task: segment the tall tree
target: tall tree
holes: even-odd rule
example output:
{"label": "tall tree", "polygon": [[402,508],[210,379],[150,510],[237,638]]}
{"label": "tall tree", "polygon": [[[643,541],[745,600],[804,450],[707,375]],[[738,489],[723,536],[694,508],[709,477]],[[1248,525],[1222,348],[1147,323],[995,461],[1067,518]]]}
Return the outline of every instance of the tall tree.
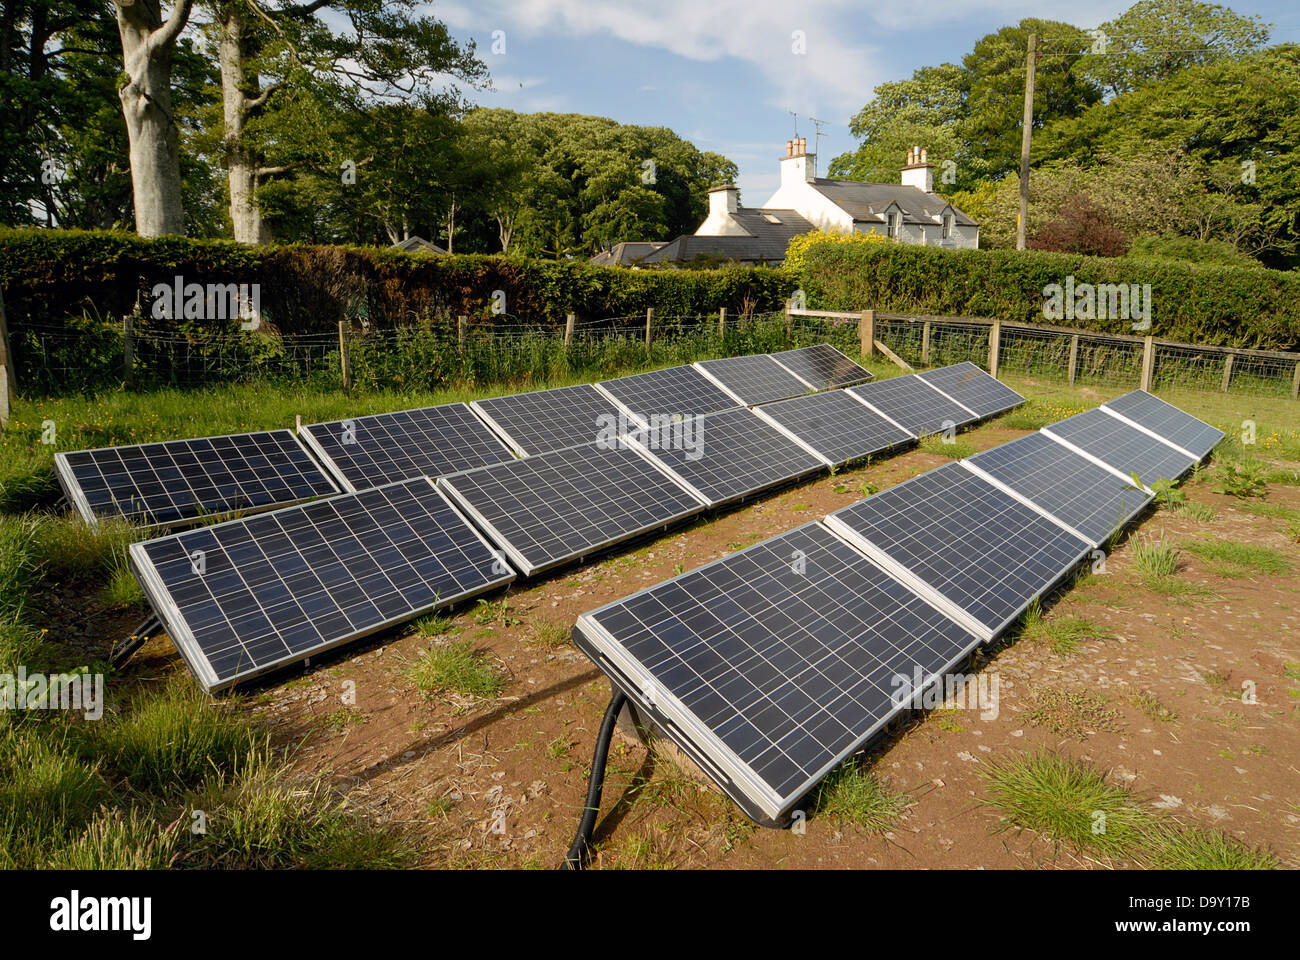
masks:
{"label": "tall tree", "polygon": [[161,0],[114,0],[121,44],[125,79],[119,90],[128,136],[136,228],[142,236],[185,235],[185,224],[179,146],[180,128],[173,113],[172,66],[176,44],[189,19],[193,0],[176,0],[164,21]]}

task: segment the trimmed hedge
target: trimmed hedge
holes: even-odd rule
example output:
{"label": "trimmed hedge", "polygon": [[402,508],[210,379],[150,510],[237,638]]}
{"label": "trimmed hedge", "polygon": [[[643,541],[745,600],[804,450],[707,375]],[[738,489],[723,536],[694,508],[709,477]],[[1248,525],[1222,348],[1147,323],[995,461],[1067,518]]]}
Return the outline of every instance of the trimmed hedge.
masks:
{"label": "trimmed hedge", "polygon": [[[506,322],[561,326],[569,311],[586,320],[642,314],[649,306],[665,318],[714,312],[721,306],[737,313],[750,304],[755,311],[779,310],[795,284],[786,274],[773,269],[730,267],[715,270],[652,271],[500,256],[472,255],[428,256],[374,248],[300,245],[249,247],[227,241],[176,238],[144,239],[127,232],[29,230],[0,230],[0,277],[13,327],[26,322],[62,326],[67,318],[85,314],[117,317],[132,311],[138,294],[143,294],[147,319],[152,288],[182,275],[186,283],[259,283],[264,316],[283,333],[331,332],[341,318],[363,316],[379,327],[396,326],[439,315],[489,319],[493,291],[506,293]],[[178,326],[202,327],[189,321]]]}
{"label": "trimmed hedge", "polygon": [[1107,333],[1133,333],[1129,320],[1044,320],[1045,286],[1064,283],[1071,274],[1077,283],[1151,284],[1152,335],[1188,343],[1282,350],[1300,349],[1300,272],[1182,263],[1156,259],[1106,258],[1033,251],[955,250],[900,244],[848,244],[821,241],[808,247],[799,281],[809,304],[820,308],[857,311],[868,307],[889,312],[990,317],[1013,321],[1071,326]]}

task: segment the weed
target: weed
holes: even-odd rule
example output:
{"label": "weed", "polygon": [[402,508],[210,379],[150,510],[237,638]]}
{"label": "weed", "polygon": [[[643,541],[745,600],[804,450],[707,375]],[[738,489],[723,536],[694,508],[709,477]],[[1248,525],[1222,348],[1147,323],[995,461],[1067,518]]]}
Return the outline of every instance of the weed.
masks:
{"label": "weed", "polygon": [[487,659],[483,654],[475,651],[473,641],[461,640],[442,646],[432,646],[420,652],[418,659],[409,669],[409,674],[416,687],[428,697],[449,691],[479,699],[495,699],[507,685],[507,680]]}

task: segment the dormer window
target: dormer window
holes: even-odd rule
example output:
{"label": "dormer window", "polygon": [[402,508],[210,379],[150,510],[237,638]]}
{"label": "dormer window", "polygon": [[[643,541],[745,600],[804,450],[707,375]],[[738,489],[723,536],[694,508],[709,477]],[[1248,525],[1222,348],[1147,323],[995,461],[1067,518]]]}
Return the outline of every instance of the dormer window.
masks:
{"label": "dormer window", "polygon": [[901,227],[901,212],[896,210],[889,212],[887,221],[888,225],[888,237],[895,239],[899,238]]}
{"label": "dormer window", "polygon": [[942,239],[946,240],[951,238],[952,230],[954,219],[953,213],[949,211],[943,214],[942,223]]}

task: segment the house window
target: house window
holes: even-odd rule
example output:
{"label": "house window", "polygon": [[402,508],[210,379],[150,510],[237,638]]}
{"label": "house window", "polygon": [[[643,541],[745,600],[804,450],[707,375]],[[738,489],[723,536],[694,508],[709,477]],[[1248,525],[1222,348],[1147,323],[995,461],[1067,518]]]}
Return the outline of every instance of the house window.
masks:
{"label": "house window", "polygon": [[951,238],[953,222],[953,215],[950,213],[945,213],[942,222],[942,239],[947,240]]}
{"label": "house window", "polygon": [[774,215],[765,212],[762,216],[768,222],[772,224],[781,224],[782,221]]}
{"label": "house window", "polygon": [[900,233],[901,223],[901,213],[895,211],[888,214],[888,236],[894,239],[898,239]]}

